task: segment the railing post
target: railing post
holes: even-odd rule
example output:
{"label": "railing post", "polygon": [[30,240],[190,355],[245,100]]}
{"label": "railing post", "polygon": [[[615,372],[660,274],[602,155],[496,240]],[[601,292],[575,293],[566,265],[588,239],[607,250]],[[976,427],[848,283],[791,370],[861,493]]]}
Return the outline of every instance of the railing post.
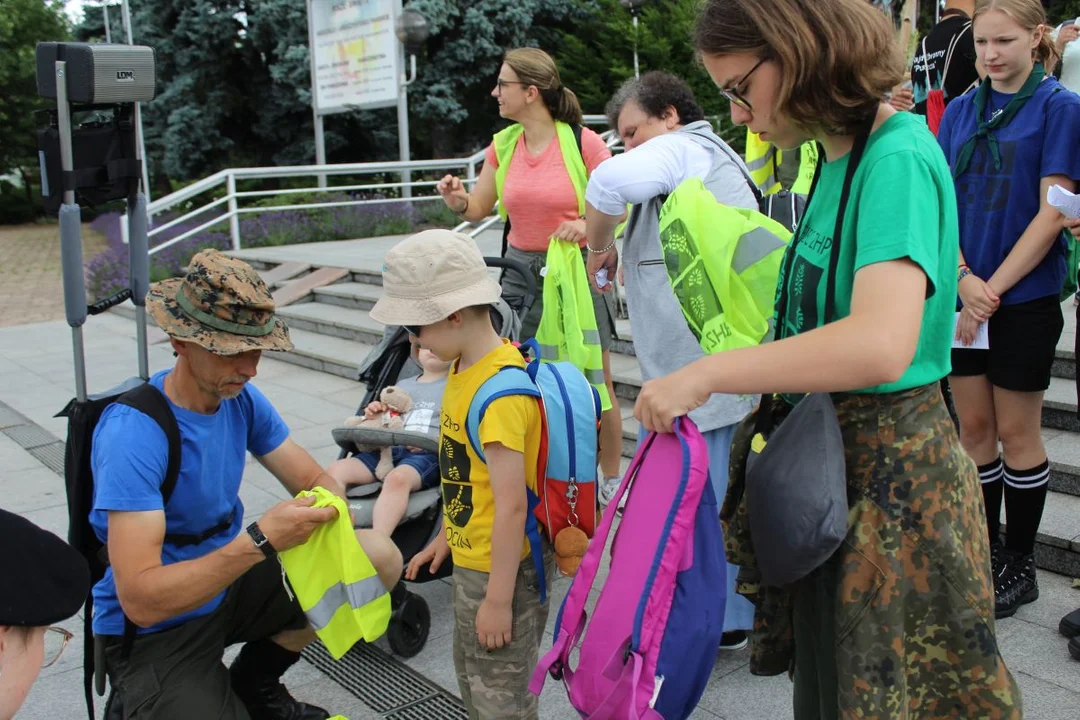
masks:
{"label": "railing post", "polygon": [[474,163],[470,160],[468,165],[466,171],[467,180],[472,181],[476,180],[476,167]]}
{"label": "railing post", "polygon": [[236,198],[236,184],[235,175],[230,172],[227,176],[227,185],[228,205],[230,217],[230,232],[232,243],[232,249],[238,252],[241,248],[240,225],[238,213],[238,206]]}

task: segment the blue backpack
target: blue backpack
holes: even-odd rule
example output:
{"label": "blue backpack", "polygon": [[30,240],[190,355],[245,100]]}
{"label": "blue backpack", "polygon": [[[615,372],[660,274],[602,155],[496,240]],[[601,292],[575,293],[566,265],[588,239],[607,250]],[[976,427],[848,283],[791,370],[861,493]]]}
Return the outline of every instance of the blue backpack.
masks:
{"label": "blue backpack", "polygon": [[[541,601],[546,601],[546,586],[540,531],[544,532],[553,545],[559,532],[571,527],[579,528],[589,539],[595,534],[598,517],[597,468],[601,407],[599,395],[580,370],[569,362],[548,362],[533,358],[525,368],[505,367],[482,384],[471,402],[466,422],[466,433],[474,453],[483,461],[484,453],[479,438],[479,427],[490,404],[501,397],[522,395],[536,398],[540,404],[542,425],[536,492],[528,491],[528,514],[526,522],[526,533],[540,581]],[[530,349],[535,358],[540,357],[536,340],[530,340],[520,346],[524,355]]]}

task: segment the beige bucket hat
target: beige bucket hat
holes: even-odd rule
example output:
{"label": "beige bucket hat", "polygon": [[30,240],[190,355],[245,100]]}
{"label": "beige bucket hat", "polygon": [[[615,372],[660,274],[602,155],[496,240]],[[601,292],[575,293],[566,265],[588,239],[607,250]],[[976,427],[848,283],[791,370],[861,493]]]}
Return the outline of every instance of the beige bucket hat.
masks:
{"label": "beige bucket hat", "polygon": [[172,278],[151,285],[145,305],[159,327],[171,337],[196,344],[217,355],[231,355],[253,350],[286,351],[293,349],[286,323],[275,315],[275,303],[266,284],[255,270],[244,262],[212,249],[202,251],[192,258],[185,278]]}
{"label": "beige bucket hat", "polygon": [[410,236],[392,248],[384,257],[383,272],[384,294],[370,311],[370,316],[381,324],[420,326],[433,324],[464,308],[497,303],[501,296],[501,286],[493,279],[476,243],[468,236],[443,229],[434,229]]}

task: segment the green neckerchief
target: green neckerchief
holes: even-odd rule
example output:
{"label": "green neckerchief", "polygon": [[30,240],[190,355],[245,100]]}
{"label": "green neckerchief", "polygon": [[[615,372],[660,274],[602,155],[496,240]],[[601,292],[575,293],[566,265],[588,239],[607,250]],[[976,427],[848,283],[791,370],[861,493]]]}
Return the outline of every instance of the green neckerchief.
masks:
{"label": "green neckerchief", "polygon": [[1032,96],[1046,74],[1042,62],[1037,62],[1021,89],[1011,98],[1004,108],[988,121],[985,120],[986,108],[991,93],[991,81],[989,77],[984,79],[975,93],[974,100],[977,122],[977,131],[961,147],[953,173],[954,179],[959,178],[968,168],[973,152],[980,138],[986,138],[990,152],[995,164],[995,169],[1001,170],[1000,154],[997,140],[991,132],[1008,124]]}

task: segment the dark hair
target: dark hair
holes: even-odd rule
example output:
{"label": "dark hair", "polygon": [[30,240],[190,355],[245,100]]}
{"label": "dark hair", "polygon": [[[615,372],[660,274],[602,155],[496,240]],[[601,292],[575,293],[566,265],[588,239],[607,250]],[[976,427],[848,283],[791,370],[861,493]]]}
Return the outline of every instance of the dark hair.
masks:
{"label": "dark hair", "polygon": [[864,0],[704,0],[694,30],[694,43],[699,54],[717,56],[745,53],[772,60],[780,67],[777,110],[805,129],[840,135],[854,134],[875,111],[886,93],[901,82],[906,73],[905,63],[891,24],[882,12]]}
{"label": "dark hair", "polygon": [[581,124],[583,120],[583,113],[576,95],[568,88],[562,85],[556,65],[552,57],[542,50],[535,48],[521,48],[507,51],[502,61],[511,68],[525,87],[534,86],[539,90],[542,100],[554,120],[572,124]]}
{"label": "dark hair", "polygon": [[685,81],[673,75],[659,71],[651,71],[639,77],[627,80],[616,92],[606,106],[605,112],[610,126],[617,131],[619,116],[627,103],[633,100],[649,117],[661,118],[669,107],[674,108],[678,115],[680,124],[687,124],[705,119],[704,112],[695,99],[692,91]]}

